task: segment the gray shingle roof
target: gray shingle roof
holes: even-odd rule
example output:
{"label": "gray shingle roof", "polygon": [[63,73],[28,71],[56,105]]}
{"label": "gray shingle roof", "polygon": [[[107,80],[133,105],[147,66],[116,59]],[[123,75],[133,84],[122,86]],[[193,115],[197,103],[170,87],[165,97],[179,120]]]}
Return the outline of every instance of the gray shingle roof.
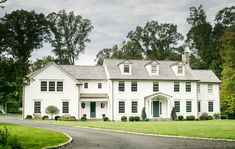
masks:
{"label": "gray shingle roof", "polygon": [[159,75],[149,75],[149,74],[145,66],[147,64],[152,61],[150,60],[130,60],[132,63],[132,75],[124,75],[122,74],[118,65],[119,63],[123,61],[124,60],[116,60],[106,59],[104,62],[107,67],[108,72],[110,77],[110,79],[134,79],[153,80],[155,79],[158,80],[198,80],[198,78],[192,73],[192,69],[187,65],[186,66],[186,72],[185,70],[186,75],[184,76],[176,76],[171,67],[171,65],[176,63],[179,61],[158,61],[159,63]]}
{"label": "gray shingle roof", "polygon": [[89,79],[96,80],[103,80],[107,79],[106,76],[105,70],[103,66],[82,66],[66,65],[59,65],[59,66],[70,74],[75,78],[79,80],[84,80],[88,79],[89,81]]}
{"label": "gray shingle roof", "polygon": [[206,82],[217,83],[221,82],[217,76],[210,70],[192,70],[192,71],[194,75],[195,76],[199,79],[197,80],[200,80],[200,82]]}

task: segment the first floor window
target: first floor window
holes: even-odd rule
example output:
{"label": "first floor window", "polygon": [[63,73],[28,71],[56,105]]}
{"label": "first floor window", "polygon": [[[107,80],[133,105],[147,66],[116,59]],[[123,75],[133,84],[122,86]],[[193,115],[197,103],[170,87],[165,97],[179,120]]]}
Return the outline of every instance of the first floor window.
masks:
{"label": "first floor window", "polygon": [[159,82],[153,82],[153,92],[158,92],[159,90]]}
{"label": "first floor window", "polygon": [[136,81],[132,81],[131,84],[131,91],[133,92],[137,92],[137,82]]}
{"label": "first floor window", "polygon": [[213,102],[208,102],[208,112],[213,112]]}
{"label": "first floor window", "polygon": [[119,81],[119,91],[125,91],[125,82],[123,81]]}
{"label": "first floor window", "polygon": [[180,83],[178,82],[174,82],[174,92],[179,92],[180,90]]}
{"label": "first floor window", "polygon": [[98,83],[98,89],[101,89],[102,87],[102,83]]}
{"label": "first floor window", "polygon": [[138,113],[138,102],[136,101],[132,101],[132,113]]}
{"label": "first floor window", "polygon": [[63,102],[62,109],[62,113],[69,113],[69,102]]}
{"label": "first floor window", "polygon": [[198,112],[201,112],[201,103],[202,102],[198,101]]}
{"label": "first floor window", "polygon": [[88,83],[84,83],[84,88],[88,88]]}
{"label": "first floor window", "polygon": [[63,82],[61,81],[57,81],[57,91],[59,92],[63,92]]}
{"label": "first floor window", "polygon": [[55,81],[49,81],[49,91],[55,91]]}
{"label": "first floor window", "polygon": [[39,101],[35,101],[34,104],[34,113],[41,113],[41,102]]}
{"label": "first floor window", "polygon": [[186,84],[185,88],[186,92],[191,92],[191,82],[186,82]]}
{"label": "first floor window", "polygon": [[125,101],[119,101],[119,113],[125,113]]}
{"label": "first floor window", "polygon": [[180,112],[180,101],[174,101],[174,105],[175,109],[176,112]]}
{"label": "first floor window", "polygon": [[186,112],[192,112],[192,101],[186,101]]}
{"label": "first floor window", "polygon": [[47,81],[41,81],[41,91],[47,91]]}

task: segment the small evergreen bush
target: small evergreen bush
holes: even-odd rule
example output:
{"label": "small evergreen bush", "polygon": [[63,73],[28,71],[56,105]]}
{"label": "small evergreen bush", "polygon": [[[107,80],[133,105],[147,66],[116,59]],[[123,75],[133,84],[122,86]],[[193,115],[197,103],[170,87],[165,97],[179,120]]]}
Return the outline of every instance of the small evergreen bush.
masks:
{"label": "small evergreen bush", "polygon": [[126,116],[122,116],[121,119],[121,121],[126,122],[127,122],[127,117]]}
{"label": "small evergreen bush", "polygon": [[86,116],[88,115],[84,114],[83,115],[81,118],[81,121],[86,121],[87,120]]}
{"label": "small evergreen bush", "polygon": [[150,119],[146,118],[142,121],[150,121]]}
{"label": "small evergreen bush", "polygon": [[139,116],[135,116],[134,119],[136,121],[140,121],[140,117]]}
{"label": "small evergreen bush", "polygon": [[55,119],[56,121],[60,119],[60,116],[56,115],[58,116],[55,116]]}
{"label": "small evergreen bush", "polygon": [[181,116],[178,116],[178,120],[182,121],[184,119],[183,115],[179,115]]}
{"label": "small evergreen bush", "polygon": [[129,121],[132,122],[136,119],[132,116],[129,116]]}
{"label": "small evergreen bush", "polygon": [[209,115],[208,116],[207,120],[213,120],[213,116]]}
{"label": "small evergreen bush", "polygon": [[186,120],[192,121],[195,120],[195,116],[193,115],[188,115],[190,116],[186,116]]}
{"label": "small evergreen bush", "polygon": [[107,117],[103,117],[103,121],[109,121],[109,118]]}
{"label": "small evergreen bush", "polygon": [[145,109],[145,107],[143,107],[141,115],[142,120],[146,119],[147,117]]}
{"label": "small evergreen bush", "polygon": [[42,120],[43,119],[44,120],[48,120],[49,118],[47,115],[43,116]]}
{"label": "small evergreen bush", "polygon": [[220,118],[223,119],[228,119],[228,116],[226,115],[221,115]]}
{"label": "small evergreen bush", "polygon": [[176,120],[177,116],[176,114],[175,107],[173,107],[171,112],[171,116],[172,120]]}
{"label": "small evergreen bush", "polygon": [[32,119],[33,118],[32,115],[28,115],[27,114],[26,119]]}

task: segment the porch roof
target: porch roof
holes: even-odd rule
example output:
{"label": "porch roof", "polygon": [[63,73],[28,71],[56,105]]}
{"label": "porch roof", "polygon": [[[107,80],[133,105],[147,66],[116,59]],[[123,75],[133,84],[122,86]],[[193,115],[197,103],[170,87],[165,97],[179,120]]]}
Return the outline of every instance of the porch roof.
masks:
{"label": "porch roof", "polygon": [[97,94],[91,93],[81,93],[80,96],[80,98],[108,98],[108,94],[104,94],[96,93]]}
{"label": "porch roof", "polygon": [[169,95],[161,92],[157,92],[157,93],[152,94],[144,97],[144,99],[150,98],[158,95],[170,98],[171,98],[173,97]]}

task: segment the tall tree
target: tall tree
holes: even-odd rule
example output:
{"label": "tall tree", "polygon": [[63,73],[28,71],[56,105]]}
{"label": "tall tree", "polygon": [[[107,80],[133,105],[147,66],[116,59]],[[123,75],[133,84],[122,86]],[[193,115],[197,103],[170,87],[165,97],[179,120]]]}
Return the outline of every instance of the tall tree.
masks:
{"label": "tall tree", "polygon": [[0,8],[4,8],[5,7],[1,5],[1,4],[6,2],[8,0],[0,0],[0,4]]}
{"label": "tall tree", "polygon": [[52,47],[54,47],[53,51],[58,58],[60,63],[63,64],[69,63],[70,64],[74,64],[75,59],[78,59],[79,55],[84,52],[86,46],[85,43],[89,43],[90,39],[88,38],[89,34],[93,28],[92,24],[91,26],[91,21],[87,19],[83,19],[81,15],[75,15],[73,11],[67,14],[65,10],[62,10],[57,13],[50,13],[47,17],[48,21],[50,22],[50,26],[52,35],[50,39],[50,40]]}
{"label": "tall tree", "polygon": [[46,56],[40,59],[38,59],[34,62],[32,63],[31,67],[31,71],[35,71],[43,67],[49,63],[55,61],[54,57],[49,55],[47,56]]}
{"label": "tall tree", "polygon": [[182,40],[183,36],[177,31],[177,25],[165,23],[161,24],[156,21],[150,21],[152,22],[147,22],[145,26],[143,27],[137,26],[135,31],[130,31],[127,36],[132,42],[136,43],[138,47],[140,47],[145,54],[147,59],[152,59],[157,60],[155,59],[163,60],[168,58],[170,52],[174,51],[177,46],[178,41]]}

